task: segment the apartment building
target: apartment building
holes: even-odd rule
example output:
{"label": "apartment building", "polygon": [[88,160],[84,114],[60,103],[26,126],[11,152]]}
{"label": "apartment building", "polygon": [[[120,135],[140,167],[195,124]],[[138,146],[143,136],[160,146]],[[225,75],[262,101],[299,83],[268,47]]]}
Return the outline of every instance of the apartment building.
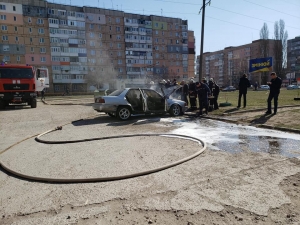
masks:
{"label": "apartment building", "polygon": [[299,36],[289,40],[287,42],[287,79],[289,80],[286,82],[290,84],[295,83],[300,84],[300,36]]}
{"label": "apartment building", "polygon": [[[203,53],[202,72],[202,76],[207,79],[212,78],[221,86],[225,87],[231,85],[237,87],[239,82],[240,77],[245,73],[248,74],[248,77],[252,84],[253,83],[258,82],[260,86],[260,84],[264,84],[269,78],[267,73],[260,72],[256,73],[249,73],[249,60],[257,58],[263,58],[261,51],[262,44],[263,40],[256,40],[252,42],[252,43],[240,46],[234,47],[227,47],[223,50],[218,51],[214,52],[209,52]],[[274,56],[274,44],[277,40],[268,40],[269,51],[268,53],[269,57],[270,57]],[[273,58],[273,66],[276,62],[274,58]],[[200,59],[198,55],[197,60]],[[197,70],[199,70],[199,66]]]}
{"label": "apartment building", "polygon": [[0,23],[1,28],[0,57],[1,61],[3,60],[9,63],[18,64],[28,64],[37,67],[49,69],[51,61],[50,57],[48,24],[45,18],[47,18],[46,5],[44,1],[38,1],[36,5],[27,5],[22,4],[23,1],[2,1],[0,4]]}
{"label": "apartment building", "polygon": [[39,67],[48,67],[50,78],[50,85],[49,92],[63,93],[67,88],[72,92],[81,92],[92,91],[97,88],[106,88],[115,89],[125,87],[136,87],[145,85],[152,81],[158,82],[163,79],[172,79],[183,80],[194,75],[194,47],[195,39],[192,31],[188,31],[188,21],[177,18],[149,15],[149,16],[127,13],[117,10],[104,9],[93,7],[79,7],[48,2],[41,0],[14,0],[12,4],[10,0],[0,0],[1,41],[0,46],[0,57],[10,63],[25,63]]}

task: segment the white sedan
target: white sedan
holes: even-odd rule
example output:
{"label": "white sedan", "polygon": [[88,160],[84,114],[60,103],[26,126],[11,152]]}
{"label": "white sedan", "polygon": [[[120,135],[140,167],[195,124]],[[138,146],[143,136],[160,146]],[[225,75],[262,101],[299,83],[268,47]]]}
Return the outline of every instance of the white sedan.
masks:
{"label": "white sedan", "polygon": [[261,85],[259,89],[262,90],[269,90],[270,89],[269,85]]}
{"label": "white sedan", "polygon": [[93,105],[93,109],[99,112],[104,112],[113,117],[116,117],[122,120],[126,120],[130,118],[134,114],[163,114],[168,113],[172,116],[178,116],[183,114],[187,109],[187,104],[183,101],[176,99],[172,99],[162,95],[154,90],[146,88],[124,88],[126,89],[117,90],[113,92],[107,96],[101,96],[95,97],[95,102]]}

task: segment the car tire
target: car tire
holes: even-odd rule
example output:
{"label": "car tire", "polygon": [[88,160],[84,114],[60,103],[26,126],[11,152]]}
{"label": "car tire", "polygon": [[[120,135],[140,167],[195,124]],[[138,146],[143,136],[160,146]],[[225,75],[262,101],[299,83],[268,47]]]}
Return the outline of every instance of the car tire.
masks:
{"label": "car tire", "polygon": [[170,115],[173,116],[179,116],[183,113],[182,112],[180,105],[176,104],[172,105],[169,111]]}
{"label": "car tire", "polygon": [[128,120],[131,116],[131,109],[130,111],[129,107],[124,106],[120,106],[117,111],[117,117],[121,120]]}
{"label": "car tire", "polygon": [[0,100],[0,109],[3,110],[5,109],[6,104],[4,100]]}
{"label": "car tire", "polygon": [[31,108],[36,108],[37,106],[37,100],[36,99],[32,99],[30,104],[31,106]]}

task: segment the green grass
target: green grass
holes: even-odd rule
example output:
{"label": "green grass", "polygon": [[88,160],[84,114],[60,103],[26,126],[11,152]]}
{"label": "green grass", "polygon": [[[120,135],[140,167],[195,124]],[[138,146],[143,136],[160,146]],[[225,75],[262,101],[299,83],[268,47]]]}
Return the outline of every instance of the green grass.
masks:
{"label": "green grass", "polygon": [[[267,108],[267,100],[269,93],[269,91],[258,91],[248,90],[247,97],[247,104],[246,109],[250,109]],[[227,102],[232,104],[231,106],[225,107],[220,107],[220,110],[214,111],[214,114],[218,114],[222,113],[231,108],[236,108],[238,104],[238,97],[239,93],[238,91],[230,92],[223,92],[221,91],[219,95],[218,102],[219,104]],[[283,88],[282,87],[279,97],[278,102],[278,106],[291,105],[300,105],[300,101],[297,101],[293,99],[296,97],[300,97],[300,90],[287,90]],[[241,103],[243,106],[243,97]]]}

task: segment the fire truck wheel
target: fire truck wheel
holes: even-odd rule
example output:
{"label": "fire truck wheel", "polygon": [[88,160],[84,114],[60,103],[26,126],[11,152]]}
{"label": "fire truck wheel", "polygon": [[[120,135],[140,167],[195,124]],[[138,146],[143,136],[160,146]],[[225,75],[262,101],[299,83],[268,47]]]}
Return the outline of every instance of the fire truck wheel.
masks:
{"label": "fire truck wheel", "polygon": [[0,109],[5,109],[5,104],[6,106],[5,101],[1,100],[0,100]]}
{"label": "fire truck wheel", "polygon": [[31,104],[31,108],[36,108],[37,106],[37,100],[36,99],[32,99]]}

